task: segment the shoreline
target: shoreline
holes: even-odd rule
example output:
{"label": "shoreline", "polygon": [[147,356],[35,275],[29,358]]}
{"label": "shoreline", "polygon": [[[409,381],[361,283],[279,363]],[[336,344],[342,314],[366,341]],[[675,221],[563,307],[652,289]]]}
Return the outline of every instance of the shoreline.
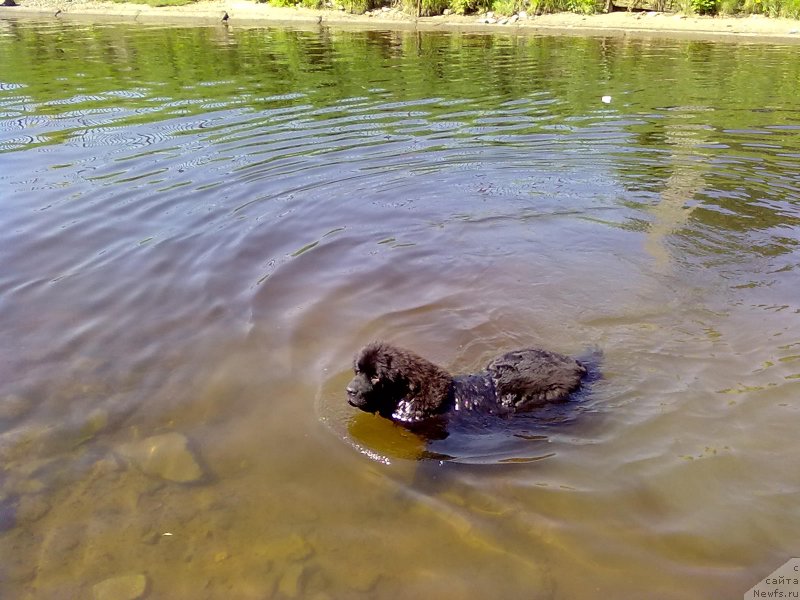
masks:
{"label": "shoreline", "polygon": [[448,15],[416,18],[396,10],[378,10],[359,15],[333,10],[315,10],[296,7],[276,7],[248,0],[205,0],[179,7],[152,7],[147,5],[90,0],[18,0],[18,6],[0,6],[0,19],[46,20],[51,19],[98,22],[136,22],[153,24],[251,26],[331,27],[353,29],[380,29],[535,35],[562,34],[570,35],[651,37],[771,43],[800,43],[800,21],[756,15],[737,17],[723,17],[687,16],[671,13],[617,11],[605,14],[585,15],[562,13],[534,16],[506,24],[484,24],[478,15]]}

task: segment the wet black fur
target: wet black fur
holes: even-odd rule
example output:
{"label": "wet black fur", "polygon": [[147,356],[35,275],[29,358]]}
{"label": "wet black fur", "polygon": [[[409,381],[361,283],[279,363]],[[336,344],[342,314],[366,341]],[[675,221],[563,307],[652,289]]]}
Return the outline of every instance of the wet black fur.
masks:
{"label": "wet black fur", "polygon": [[455,411],[502,415],[531,411],[548,403],[566,401],[572,392],[578,389],[587,372],[585,367],[573,358],[540,349],[524,349],[507,353],[490,362],[480,374],[454,376],[431,362],[409,351],[381,342],[374,342],[364,347],[357,355],[354,362],[354,377],[347,386],[348,403],[367,412],[375,413],[411,428],[427,421],[439,418]]}

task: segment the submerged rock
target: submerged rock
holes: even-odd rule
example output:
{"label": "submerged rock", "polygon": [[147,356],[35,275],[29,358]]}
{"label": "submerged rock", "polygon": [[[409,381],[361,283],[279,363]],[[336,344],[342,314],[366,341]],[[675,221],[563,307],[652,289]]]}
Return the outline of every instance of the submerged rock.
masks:
{"label": "submerged rock", "polygon": [[14,394],[9,394],[0,399],[0,421],[11,421],[16,420],[26,415],[31,410],[33,405],[30,400]]}
{"label": "submerged rock", "polygon": [[292,534],[286,537],[271,541],[260,549],[260,554],[271,560],[296,562],[305,560],[313,554],[314,550],[308,541],[298,534]]}
{"label": "submerged rock", "polygon": [[302,581],[305,568],[301,563],[293,563],[288,566],[283,573],[278,584],[278,591],[284,596],[290,598],[294,598],[298,597],[302,590]]}
{"label": "submerged rock", "polygon": [[76,522],[70,522],[62,525],[54,523],[51,527],[47,527],[39,549],[37,566],[39,572],[56,572],[64,566],[66,557],[75,556],[77,548],[86,542],[87,534],[87,528],[84,523]]}
{"label": "submerged rock", "polygon": [[187,483],[200,480],[204,475],[202,468],[189,448],[187,438],[179,433],[174,432],[150,437],[140,441],[124,444],[118,448],[118,452],[146,474],[169,481]]}
{"label": "submerged rock", "polygon": [[109,454],[100,458],[92,465],[91,470],[92,475],[99,477],[105,477],[113,474],[117,472],[122,468],[117,458],[113,454]]}
{"label": "submerged rock", "polygon": [[17,509],[17,519],[19,523],[32,523],[42,518],[51,508],[50,504],[41,494],[35,495],[25,495],[20,498]]}
{"label": "submerged rock", "polygon": [[17,506],[14,498],[10,497],[0,497],[0,533],[9,530],[15,526],[16,522],[16,512]]}
{"label": "submerged rock", "polygon": [[92,588],[94,600],[135,600],[142,597],[147,586],[147,579],[145,575],[141,574],[131,574],[110,578],[96,584]]}
{"label": "submerged rock", "polygon": [[89,441],[108,426],[109,420],[108,411],[102,408],[98,408],[93,410],[72,428],[65,428],[64,435],[72,446],[77,446]]}

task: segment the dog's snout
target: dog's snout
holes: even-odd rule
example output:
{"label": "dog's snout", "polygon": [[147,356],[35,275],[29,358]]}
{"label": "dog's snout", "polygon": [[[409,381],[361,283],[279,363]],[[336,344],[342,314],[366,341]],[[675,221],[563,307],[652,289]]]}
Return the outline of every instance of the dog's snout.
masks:
{"label": "dog's snout", "polygon": [[358,390],[351,381],[345,389],[347,397],[347,403],[354,407],[361,408],[363,400],[359,398]]}

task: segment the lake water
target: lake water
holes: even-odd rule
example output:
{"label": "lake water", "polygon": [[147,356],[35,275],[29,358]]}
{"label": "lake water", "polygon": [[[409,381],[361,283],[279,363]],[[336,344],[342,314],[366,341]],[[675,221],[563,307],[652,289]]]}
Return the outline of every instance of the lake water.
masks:
{"label": "lake water", "polygon": [[[575,598],[657,599],[736,598],[800,550],[800,246],[800,66],[796,47],[660,40],[365,31],[153,27],[0,21],[0,598],[102,598],[114,584],[149,598],[388,598]],[[388,422],[348,407],[343,393],[354,352],[375,337],[406,346],[458,373],[478,370],[500,352],[535,344],[575,356],[599,348],[603,376],[563,419],[525,418],[454,436],[429,446]]]}

